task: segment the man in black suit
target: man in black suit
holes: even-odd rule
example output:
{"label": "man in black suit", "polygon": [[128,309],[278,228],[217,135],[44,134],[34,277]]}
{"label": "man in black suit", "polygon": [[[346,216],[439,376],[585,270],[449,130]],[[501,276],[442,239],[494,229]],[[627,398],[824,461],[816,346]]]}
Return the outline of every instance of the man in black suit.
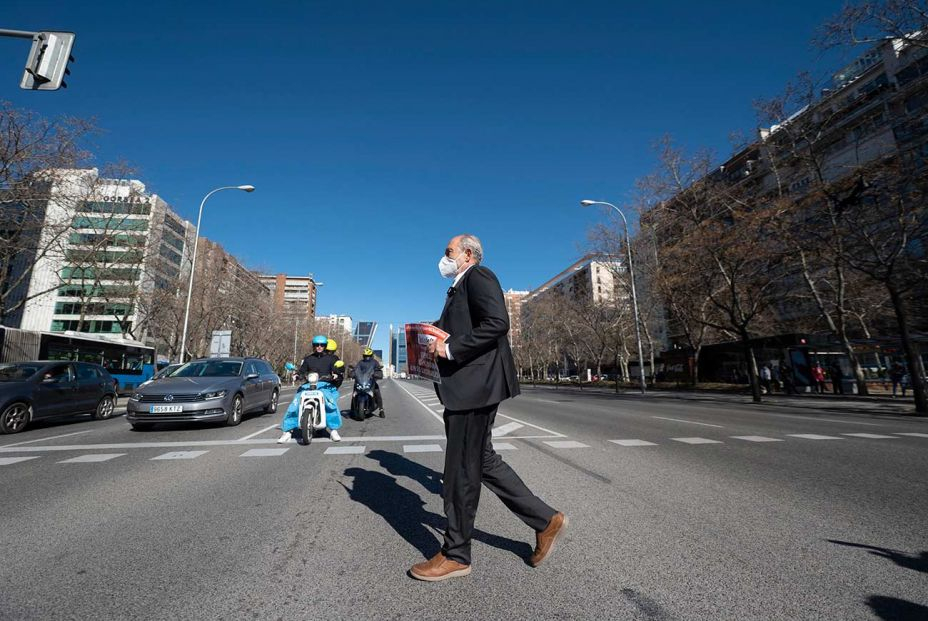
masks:
{"label": "man in black suit", "polygon": [[482,483],[497,495],[507,507],[536,532],[536,549],[527,562],[535,567],[548,556],[567,525],[567,518],[540,500],[493,449],[491,433],[499,403],[520,393],[508,337],[509,319],[501,287],[494,273],[481,265],[482,247],[474,235],[458,235],[449,242],[439,266],[442,275],[454,279],[437,326],[451,335],[445,340],[436,341],[428,348],[437,356],[441,383],[436,385],[438,396],[445,407],[444,418],[447,441],[444,474],[444,505],[448,523],[441,552],[431,559],[413,566],[409,573],[419,580],[436,581],[469,574],[471,570],[471,540]]}

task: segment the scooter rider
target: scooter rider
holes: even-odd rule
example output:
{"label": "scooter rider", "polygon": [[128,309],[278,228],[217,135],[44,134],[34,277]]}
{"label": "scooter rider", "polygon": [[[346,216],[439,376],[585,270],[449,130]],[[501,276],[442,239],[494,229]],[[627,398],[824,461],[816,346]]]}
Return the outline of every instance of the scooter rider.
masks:
{"label": "scooter rider", "polygon": [[372,379],[373,377],[373,388],[375,403],[379,411],[379,417],[385,418],[385,411],[383,406],[383,402],[379,386],[377,380],[383,379],[383,366],[374,358],[372,349],[368,347],[363,350],[363,357],[361,361],[357,363],[355,370],[365,372],[373,370]]}
{"label": "scooter rider", "polygon": [[[313,353],[305,357],[299,369],[299,374],[304,380],[309,373],[317,373],[325,386],[320,387],[326,394],[326,428],[333,442],[337,442],[341,440],[337,430],[341,425],[341,415],[337,404],[338,396],[338,387],[342,380],[342,373],[343,363],[334,355],[326,351],[326,347],[329,341],[325,335],[316,335],[312,340]],[[300,393],[305,388],[301,386],[287,410],[281,425],[283,433],[277,443],[285,443],[292,437],[292,431],[299,426],[299,409]]]}

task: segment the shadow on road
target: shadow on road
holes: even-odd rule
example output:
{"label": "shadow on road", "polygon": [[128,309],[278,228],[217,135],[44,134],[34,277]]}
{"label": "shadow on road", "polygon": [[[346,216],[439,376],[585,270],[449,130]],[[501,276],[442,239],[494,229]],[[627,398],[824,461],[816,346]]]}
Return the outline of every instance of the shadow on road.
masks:
{"label": "shadow on road", "polygon": [[870,554],[891,560],[899,566],[908,569],[912,569],[919,572],[928,573],[928,551],[924,551],[919,554],[909,554],[901,551],[864,544],[828,539],[829,543],[850,547],[859,548],[867,550]]}
{"label": "shadow on road", "polygon": [[923,621],[928,618],[928,607],[922,605],[897,598],[884,596],[870,596],[867,600],[867,604],[876,616],[881,619],[888,621]]}
{"label": "shadow on road", "polygon": [[[445,526],[444,517],[425,509],[425,503],[419,495],[400,485],[395,477],[378,472],[355,467],[344,470],[345,475],[353,478],[351,488],[343,484],[351,499],[364,505],[380,516],[405,540],[427,558],[434,556],[440,549],[439,539]],[[384,451],[374,451],[370,454],[392,474],[417,481],[427,490],[437,495],[440,491],[440,473],[398,455],[373,455]],[[511,553],[523,559],[527,558],[533,550],[529,544],[474,529],[474,540]]]}

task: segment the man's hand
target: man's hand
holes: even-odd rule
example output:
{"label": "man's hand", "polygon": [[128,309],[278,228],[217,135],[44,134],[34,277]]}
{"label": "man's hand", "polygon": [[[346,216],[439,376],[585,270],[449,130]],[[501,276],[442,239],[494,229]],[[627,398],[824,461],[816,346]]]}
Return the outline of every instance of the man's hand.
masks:
{"label": "man's hand", "polygon": [[428,348],[429,353],[435,354],[438,357],[447,358],[447,348],[446,344],[445,339],[441,338],[437,338],[436,340],[429,343]]}

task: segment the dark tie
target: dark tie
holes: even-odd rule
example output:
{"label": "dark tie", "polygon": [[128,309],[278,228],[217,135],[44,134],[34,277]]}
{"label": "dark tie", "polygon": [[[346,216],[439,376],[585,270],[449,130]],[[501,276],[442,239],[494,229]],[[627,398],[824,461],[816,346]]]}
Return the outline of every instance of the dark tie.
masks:
{"label": "dark tie", "polygon": [[456,290],[454,286],[450,286],[447,292],[447,296],[449,297],[453,295],[456,291]]}

